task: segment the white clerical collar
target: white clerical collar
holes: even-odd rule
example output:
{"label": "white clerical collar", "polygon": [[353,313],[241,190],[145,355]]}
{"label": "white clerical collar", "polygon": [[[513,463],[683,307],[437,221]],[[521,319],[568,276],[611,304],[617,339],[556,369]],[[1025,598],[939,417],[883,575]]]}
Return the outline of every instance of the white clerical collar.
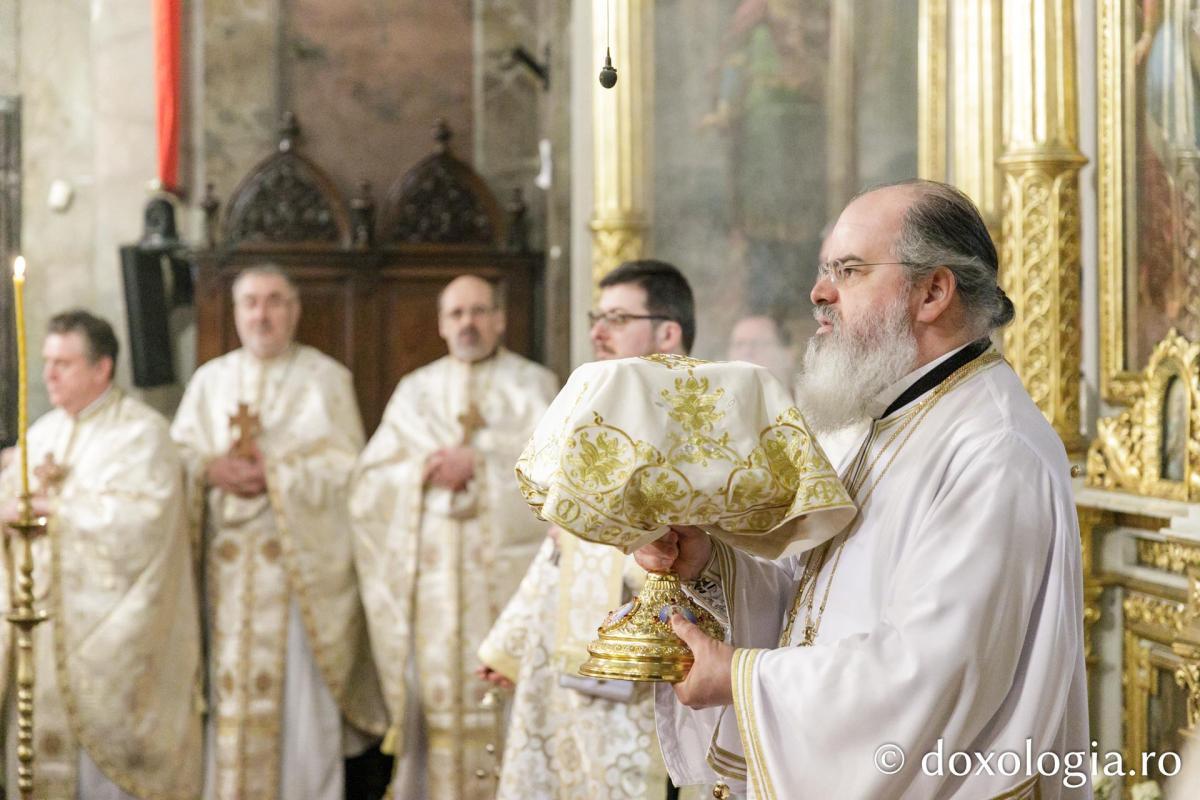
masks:
{"label": "white clerical collar", "polygon": [[948,352],[911,372],[879,393],[867,404],[866,411],[872,419],[878,419],[896,399],[900,397],[906,390],[939,365],[974,342],[969,342]]}

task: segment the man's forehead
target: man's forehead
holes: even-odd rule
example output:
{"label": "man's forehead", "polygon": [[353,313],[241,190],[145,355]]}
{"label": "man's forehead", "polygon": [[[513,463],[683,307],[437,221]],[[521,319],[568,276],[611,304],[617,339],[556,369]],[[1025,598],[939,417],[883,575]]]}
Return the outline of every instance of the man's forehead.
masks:
{"label": "man's forehead", "polygon": [[86,354],[87,344],[81,332],[72,330],[63,332],[53,332],[48,334],[44,343],[44,351],[53,352],[58,358],[70,358]]}
{"label": "man's forehead", "polygon": [[234,293],[239,296],[268,297],[273,296],[291,296],[293,292],[285,279],[280,276],[256,274],[246,276],[237,282]]}
{"label": "man's forehead", "polygon": [[602,289],[598,303],[601,310],[622,310],[635,313],[644,313],[646,306],[646,292],[644,288],[632,283],[609,286]]}
{"label": "man's forehead", "polygon": [[458,292],[452,294],[448,294],[443,300],[443,308],[450,309],[475,305],[490,305],[493,301],[491,294],[487,289],[476,289],[478,290]]}
{"label": "man's forehead", "polygon": [[448,310],[476,305],[490,306],[495,304],[494,290],[490,284],[482,280],[469,280],[459,279],[448,285],[441,299],[442,310]]}
{"label": "man's forehead", "polygon": [[912,192],[902,187],[891,187],[870,192],[852,201],[841,214],[823,249],[826,258],[830,260],[842,260],[853,256],[861,258],[865,251],[872,251],[881,247],[889,248],[899,232],[905,213],[912,201]]}

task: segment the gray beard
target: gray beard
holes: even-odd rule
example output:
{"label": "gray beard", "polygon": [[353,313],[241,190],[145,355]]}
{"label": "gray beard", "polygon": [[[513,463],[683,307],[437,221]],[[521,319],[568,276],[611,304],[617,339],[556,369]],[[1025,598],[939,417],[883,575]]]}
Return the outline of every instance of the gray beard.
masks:
{"label": "gray beard", "polygon": [[818,308],[815,316],[831,320],[834,328],[827,334],[809,339],[802,367],[795,386],[797,405],[811,429],[819,434],[839,430],[868,417],[868,405],[879,393],[915,369],[918,348],[903,296],[874,317],[863,322],[861,330],[850,330],[832,310]]}

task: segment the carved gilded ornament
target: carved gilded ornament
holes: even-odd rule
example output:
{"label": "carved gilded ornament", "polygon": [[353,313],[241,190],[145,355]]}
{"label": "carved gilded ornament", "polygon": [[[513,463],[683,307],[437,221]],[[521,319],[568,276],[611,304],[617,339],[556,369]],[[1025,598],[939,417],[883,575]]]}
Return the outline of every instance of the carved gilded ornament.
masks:
{"label": "carved gilded ornament", "polygon": [[1080,399],[1079,390],[1081,351],[1080,263],[1078,173],[1083,159],[1057,159],[1043,160],[1006,157],[1000,161],[1004,172],[1001,248],[1001,285],[1015,305],[1016,319],[1004,331],[1004,352],[1036,403],[1072,452],[1083,451],[1084,443],[1080,435]]}
{"label": "carved gilded ornament", "polygon": [[1155,639],[1168,643],[1172,642],[1183,628],[1186,620],[1187,608],[1186,604],[1152,595],[1135,592],[1130,592],[1122,603],[1126,625],[1138,625],[1148,629]]}
{"label": "carved gilded ornament", "polygon": [[1149,697],[1159,694],[1158,671],[1151,663],[1150,644],[1127,630],[1124,637],[1124,666],[1122,676],[1124,700],[1123,716],[1126,763],[1136,763],[1140,753],[1147,751],[1146,744],[1149,738],[1148,723]]}
{"label": "carved gilded ornament", "polygon": [[1200,500],[1200,385],[1200,345],[1190,343],[1172,329],[1155,349],[1133,392],[1133,405],[1116,416],[1098,420],[1096,438],[1088,450],[1086,485],[1181,501]]}
{"label": "carved gilded ornament", "polygon": [[1164,541],[1137,539],[1138,564],[1183,575],[1194,569],[1200,569],[1200,545],[1172,540]]}
{"label": "carved gilded ornament", "polygon": [[597,285],[604,276],[623,262],[640,258],[645,251],[645,239],[646,225],[639,222],[615,222],[593,221],[590,226],[592,231],[592,271],[593,285]]}
{"label": "carved gilded ornament", "polygon": [[1111,514],[1103,510],[1081,506],[1077,508],[1081,541],[1081,558],[1084,580],[1084,609],[1083,616],[1085,660],[1090,665],[1096,661],[1093,640],[1093,628],[1102,618],[1101,602],[1105,587],[1103,581],[1097,576],[1094,564],[1095,536],[1097,527],[1111,522]]}
{"label": "carved gilded ornament", "polygon": [[[1182,623],[1182,631],[1172,646],[1173,651],[1182,661],[1175,672],[1176,683],[1187,692],[1187,723],[1189,730],[1194,730],[1200,718],[1200,570],[1190,567],[1187,571],[1189,582],[1188,599]],[[1199,548],[1192,548],[1191,556],[1196,556]]]}

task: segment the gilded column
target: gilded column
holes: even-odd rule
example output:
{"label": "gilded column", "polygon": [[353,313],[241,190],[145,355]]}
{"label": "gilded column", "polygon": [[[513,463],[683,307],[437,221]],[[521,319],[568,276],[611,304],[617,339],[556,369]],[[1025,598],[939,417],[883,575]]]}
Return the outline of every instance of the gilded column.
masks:
{"label": "gilded column", "polygon": [[594,205],[590,226],[593,238],[592,273],[594,283],[622,261],[642,256],[645,251],[649,216],[650,142],[653,76],[653,6],[651,0],[593,1],[593,53],[597,71],[604,61],[606,51],[610,46],[619,80],[613,89],[595,88],[593,101]]}
{"label": "gilded column", "polygon": [[947,66],[948,38],[947,34],[948,0],[919,0],[918,15],[918,175],[924,179],[944,181],[946,177],[947,155]]}
{"label": "gilded column", "polygon": [[1073,456],[1082,456],[1086,445],[1080,433],[1081,282],[1078,172],[1086,160],[1078,151],[1073,3],[1069,0],[1003,0],[1004,151],[999,161],[1002,177],[1001,283],[1016,307],[1016,318],[1004,333],[1004,351],[1038,406],[1054,427]]}
{"label": "gilded column", "polygon": [[954,67],[951,80],[953,145],[951,156],[951,172],[954,184],[974,200],[993,234],[1000,229],[1001,183],[997,160],[1001,153],[1002,46],[1001,42],[1002,0],[965,0],[954,5],[950,26]]}

